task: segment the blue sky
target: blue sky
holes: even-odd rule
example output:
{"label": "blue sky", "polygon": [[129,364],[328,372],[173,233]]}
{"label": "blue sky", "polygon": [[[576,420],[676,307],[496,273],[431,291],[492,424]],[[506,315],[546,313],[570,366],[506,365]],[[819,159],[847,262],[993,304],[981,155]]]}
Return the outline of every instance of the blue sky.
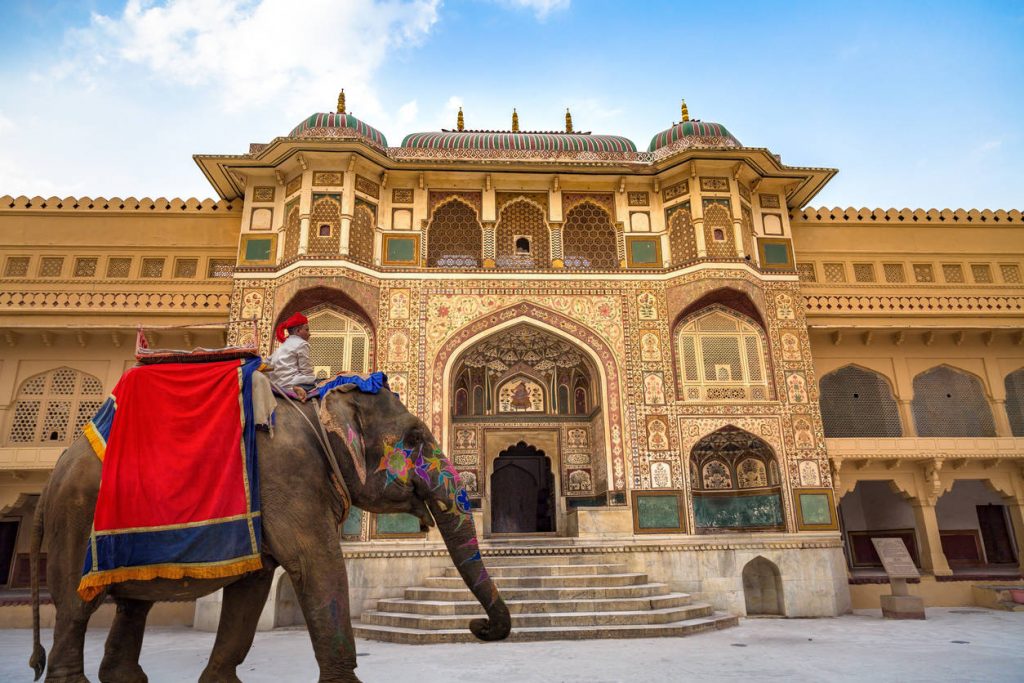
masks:
{"label": "blue sky", "polygon": [[812,203],[817,206],[1024,208],[1024,2],[833,3],[813,2],[656,3],[571,0],[378,1],[366,0],[182,0],[117,2],[100,0],[0,0],[0,75],[5,85],[0,102],[0,195],[207,196],[213,193],[191,158],[192,153],[245,153],[249,143],[284,135],[309,113],[332,110],[339,87],[346,87],[349,110],[383,131],[394,146],[409,132],[452,127],[460,104],[469,128],[507,128],[515,106],[524,129],[559,129],[568,105],[578,129],[626,135],[644,150],[653,135],[679,119],[679,98],[686,97],[692,117],[724,124],[746,145],[769,148],[790,165],[836,167],[841,172]]}

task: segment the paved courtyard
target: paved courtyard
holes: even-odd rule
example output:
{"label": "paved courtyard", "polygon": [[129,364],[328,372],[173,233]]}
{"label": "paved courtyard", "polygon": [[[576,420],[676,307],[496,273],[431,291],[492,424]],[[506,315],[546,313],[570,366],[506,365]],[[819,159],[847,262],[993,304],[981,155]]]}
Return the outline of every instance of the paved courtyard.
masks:
{"label": "paved courtyard", "polygon": [[[932,609],[924,622],[883,621],[877,612],[868,611],[833,619],[747,619],[737,628],[679,639],[664,639],[408,646],[358,640],[359,675],[365,683],[434,682],[523,681],[609,683],[624,681],[678,682],[684,680],[759,680],[974,681],[1024,681],[1024,614],[967,608]],[[245,683],[313,682],[318,675],[306,631],[290,629],[258,634],[254,649],[238,672]],[[141,661],[152,683],[195,681],[204,666],[214,635],[185,628],[152,628],[147,634]],[[27,663],[31,640],[30,630],[0,630],[0,682],[32,681]],[[96,628],[87,637],[86,669],[94,682],[106,633]],[[44,630],[42,639],[49,650],[52,633]]]}

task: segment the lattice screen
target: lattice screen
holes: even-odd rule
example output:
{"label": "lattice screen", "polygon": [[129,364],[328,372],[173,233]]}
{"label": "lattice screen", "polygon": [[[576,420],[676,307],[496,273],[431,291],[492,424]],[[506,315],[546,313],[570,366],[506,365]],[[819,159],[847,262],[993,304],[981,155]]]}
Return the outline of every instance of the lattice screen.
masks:
{"label": "lattice screen", "polygon": [[315,196],[310,216],[310,232],[308,240],[308,254],[339,255],[340,235],[340,198],[333,196]]}
{"label": "lattice screen", "polygon": [[676,265],[697,259],[697,245],[689,211],[681,208],[672,213],[669,223],[669,245],[671,253],[671,265]]}
{"label": "lattice screen", "polygon": [[816,282],[817,278],[814,263],[806,263],[804,264],[798,264],[797,267],[798,275],[801,282]]}
{"label": "lattice screen", "polygon": [[763,338],[758,329],[746,321],[721,309],[716,309],[683,322],[677,336],[677,341],[687,398],[703,398],[707,400],[762,400],[766,398],[766,376]]}
{"label": "lattice screen", "polygon": [[364,263],[372,263],[373,259],[375,219],[369,205],[362,202],[357,202],[354,215],[350,229],[349,240],[349,256],[354,260]]}
{"label": "lattice screen", "polygon": [[39,273],[39,277],[60,277],[62,270],[64,261],[63,257],[43,257],[40,262]]}
{"label": "lattice screen", "polygon": [[5,266],[4,277],[23,277],[27,275],[30,261],[30,257],[24,256],[8,257]]}
{"label": "lattice screen", "polygon": [[1015,264],[1001,264],[1000,269],[1004,283],[1022,283],[1021,271],[1019,266]]}
{"label": "lattice screen", "polygon": [[846,282],[846,278],[845,267],[843,263],[825,263],[823,265],[825,280],[826,282],[835,283],[841,283]]}
{"label": "lattice screen", "polygon": [[161,278],[163,275],[165,259],[161,258],[143,258],[141,268],[140,277],[147,278]]}
{"label": "lattice screen", "polygon": [[949,283],[964,283],[965,281],[963,267],[959,264],[943,264],[942,268],[945,281]]}
{"label": "lattice screen", "polygon": [[562,236],[565,268],[580,269],[590,268],[599,269],[617,269],[619,265],[617,237],[615,229],[607,212],[592,202],[587,201],[574,206],[566,216]]}
{"label": "lattice screen", "polygon": [[883,265],[883,270],[886,282],[893,283],[902,283],[906,281],[905,273],[903,264],[897,263],[887,263]]}
{"label": "lattice screen", "polygon": [[971,268],[973,280],[977,283],[989,283],[993,282],[991,267],[987,264],[972,264]]}
{"label": "lattice screen", "polygon": [[129,275],[132,261],[132,257],[110,257],[107,262],[107,266],[106,277],[111,278],[127,278]]}
{"label": "lattice screen", "polygon": [[81,428],[96,412],[104,399],[101,381],[92,376],[69,368],[59,368],[30,378],[23,383],[18,393],[7,440],[8,445],[26,444],[54,446],[69,445],[81,432]]}
{"label": "lattice screen", "polygon": [[918,435],[925,437],[996,437],[992,414],[980,380],[975,377],[942,365],[927,371],[914,378],[914,397],[912,401],[912,408]]}
{"label": "lattice screen", "polygon": [[708,257],[712,258],[731,259],[736,259],[736,247],[733,232],[732,220],[729,209],[719,204],[707,204],[704,210],[704,223],[705,245]]}
{"label": "lattice screen", "polygon": [[95,276],[97,267],[98,259],[94,257],[80,257],[75,260],[74,273],[74,277],[91,277]]}
{"label": "lattice screen", "polygon": [[852,366],[848,366],[825,375],[820,382],[820,403],[826,438],[880,437],[898,437],[903,434],[897,405],[887,381],[877,373]]}
{"label": "lattice screen", "polygon": [[198,259],[194,258],[180,258],[175,261],[174,272],[174,278],[195,278],[198,268]]}
{"label": "lattice screen", "polygon": [[913,270],[916,282],[934,282],[934,272],[931,264],[913,264]]}
{"label": "lattice screen", "polygon": [[1013,436],[1024,436],[1024,369],[1019,369],[1005,377],[1006,402],[1005,404]]}
{"label": "lattice screen", "polygon": [[855,263],[853,265],[855,281],[869,283],[875,281],[875,276],[874,265],[869,263]]}
{"label": "lattice screen", "polygon": [[287,214],[287,219],[285,223],[284,236],[284,251],[283,256],[285,259],[292,258],[298,255],[300,237],[301,225],[299,214],[299,209],[296,204]]}
{"label": "lattice screen", "polygon": [[[512,201],[503,207],[496,226],[495,245],[496,264],[500,268],[518,268],[525,269],[550,267],[549,229],[542,209],[526,201]],[[529,240],[529,253],[521,253],[516,246],[516,238],[524,237]]]}
{"label": "lattice screen", "polygon": [[479,267],[482,255],[482,229],[474,209],[460,201],[450,201],[435,210],[428,230],[427,263],[428,267],[455,268],[472,268]]}
{"label": "lattice screen", "polygon": [[352,317],[333,310],[323,310],[309,315],[310,339],[310,359],[318,378],[327,378],[343,372],[363,373],[369,369],[368,342],[369,335],[365,327]]}

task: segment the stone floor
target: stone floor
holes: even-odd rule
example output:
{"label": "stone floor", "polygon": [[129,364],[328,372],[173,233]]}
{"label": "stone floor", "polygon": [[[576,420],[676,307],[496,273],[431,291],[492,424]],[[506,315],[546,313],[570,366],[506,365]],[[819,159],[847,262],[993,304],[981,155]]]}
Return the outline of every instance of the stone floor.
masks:
{"label": "stone floor", "polygon": [[[1024,613],[1001,612],[972,608],[929,608],[927,621],[883,621],[875,610],[832,619],[744,619],[739,627],[685,638],[558,642],[473,644],[411,646],[358,640],[359,674],[365,683],[436,682],[524,681],[610,683],[625,681],[735,680],[922,681],[1021,681],[1024,677]],[[315,682],[317,671],[309,642],[303,630],[280,630],[257,634],[255,648],[238,672],[245,683]],[[182,628],[152,628],[147,634],[141,661],[152,683],[173,683],[196,680],[206,661],[214,635]],[[32,633],[27,630],[0,630],[0,682],[32,681],[27,663]],[[94,682],[105,635],[101,628],[90,632],[87,639],[87,673]],[[43,641],[48,648],[53,634],[44,630]]]}

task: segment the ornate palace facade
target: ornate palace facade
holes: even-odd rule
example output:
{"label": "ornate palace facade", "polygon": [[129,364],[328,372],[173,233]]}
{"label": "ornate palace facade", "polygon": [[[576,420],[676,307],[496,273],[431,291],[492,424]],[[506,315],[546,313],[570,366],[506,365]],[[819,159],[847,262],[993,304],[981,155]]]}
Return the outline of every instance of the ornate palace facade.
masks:
{"label": "ornate palace facade", "polygon": [[[133,359],[135,325],[147,326],[151,345],[176,348],[256,343],[269,356],[275,323],[300,310],[310,317],[316,372],[384,370],[407,406],[426,420],[459,469],[487,540],[564,538],[612,552],[662,555],[661,578],[742,613],[745,565],[765,557],[786,595],[778,610],[789,615],[833,614],[873,600],[878,572],[871,537],[903,536],[926,575],[920,588],[933,604],[970,602],[969,576],[1017,575],[1024,536],[1024,302],[1021,211],[806,209],[836,170],[788,166],[767,149],[744,146],[722,125],[681,118],[640,152],[626,137],[574,132],[568,113],[564,132],[496,131],[453,130],[411,134],[391,147],[380,132],[345,112],[342,99],[337,112],[313,114],[288,134],[239,154],[195,156],[220,200],[4,198],[0,201],[0,331],[0,507],[4,507],[0,583],[16,586],[24,579],[29,513],[53,463]],[[356,559],[430,544],[406,519],[354,514],[344,528]],[[248,319],[253,325],[195,326]]]}

